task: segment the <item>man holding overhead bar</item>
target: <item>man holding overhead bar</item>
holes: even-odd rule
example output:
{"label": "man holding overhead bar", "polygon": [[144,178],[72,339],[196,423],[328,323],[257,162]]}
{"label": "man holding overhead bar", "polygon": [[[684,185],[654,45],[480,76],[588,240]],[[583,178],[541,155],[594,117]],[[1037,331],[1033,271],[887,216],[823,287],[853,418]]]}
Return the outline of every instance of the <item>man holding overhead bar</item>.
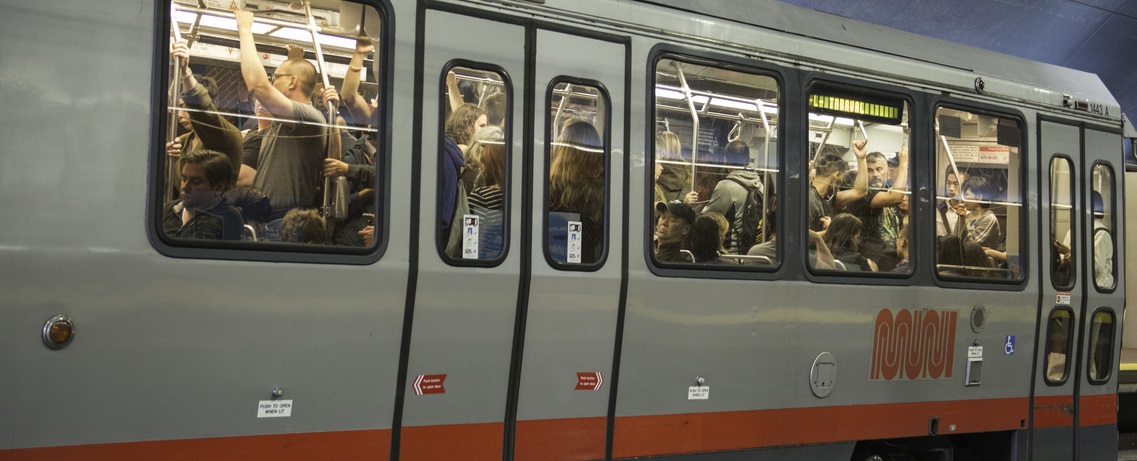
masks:
{"label": "man holding overhead bar", "polygon": [[[240,59],[242,76],[250,93],[276,119],[264,133],[260,150],[254,155],[246,155],[242,162],[256,171],[253,185],[266,193],[270,198],[273,220],[280,219],[292,208],[315,208],[320,207],[323,161],[326,156],[327,129],[324,117],[310,102],[318,80],[316,67],[302,58],[291,58],[283,62],[270,78],[257,51],[252,30],[253,16],[251,12],[239,10],[235,12],[240,43]],[[324,96],[338,101],[335,90],[330,88]]]}

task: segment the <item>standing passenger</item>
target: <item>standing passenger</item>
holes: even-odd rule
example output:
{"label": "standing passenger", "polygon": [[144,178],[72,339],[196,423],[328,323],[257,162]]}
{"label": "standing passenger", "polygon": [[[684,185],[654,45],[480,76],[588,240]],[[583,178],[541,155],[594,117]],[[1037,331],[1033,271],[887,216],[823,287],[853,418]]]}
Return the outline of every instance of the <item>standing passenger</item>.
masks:
{"label": "standing passenger", "polygon": [[565,212],[578,214],[582,224],[581,264],[597,263],[602,253],[604,225],[604,196],[605,150],[599,134],[591,123],[579,120],[569,124],[563,130],[558,140],[554,142],[550,155],[553,159],[550,167],[549,188],[549,210],[555,212]]}
{"label": "standing passenger", "polygon": [[[727,218],[730,224],[728,254],[744,254],[757,242],[753,241],[744,242],[740,240],[743,235],[756,233],[757,229],[741,229],[747,220],[747,203],[751,190],[757,190],[760,195],[764,196],[763,185],[757,171],[743,168],[750,162],[749,148],[744,142],[736,140],[729,143],[724,150],[724,163],[734,167],[723,180],[719,181],[714,188],[709,201],[702,210],[703,213],[712,212],[720,213]],[[749,212],[761,214],[761,205]],[[753,220],[757,222],[761,216],[756,216]]]}
{"label": "standing passenger", "polygon": [[[178,111],[179,124],[190,132],[167,145],[168,154],[175,159],[192,151],[202,149],[214,150],[227,156],[231,163],[231,169],[236,176],[242,167],[242,138],[238,129],[225,118],[217,114],[217,108],[214,101],[217,95],[217,86],[213,79],[206,77],[197,80],[189,66],[190,58],[188,45],[183,41],[174,42],[172,54],[175,58],[181,58],[180,75],[182,79],[179,106],[195,110],[191,112]],[[169,181],[170,187],[176,190],[181,182],[180,169],[174,168]]]}
{"label": "standing passenger", "polygon": [[504,135],[498,127],[487,127],[478,133],[490,132],[470,149],[477,149],[481,167],[480,176],[477,182],[481,184],[470,193],[469,198],[470,211],[479,217],[478,246],[479,259],[493,259],[498,257],[504,249],[504,213],[505,155]]}
{"label": "standing passenger", "polygon": [[319,194],[322,184],[322,162],[326,155],[328,133],[323,115],[310,102],[316,85],[317,69],[305,59],[288,59],[279,66],[271,78],[267,74],[257,51],[252,31],[253,15],[250,11],[235,11],[240,42],[241,71],[246,85],[255,98],[273,117],[285,121],[274,121],[263,134],[261,147],[257,155],[244,159],[244,163],[257,172],[253,184],[270,196],[273,208],[273,219],[280,219],[292,208],[317,208],[321,201]]}

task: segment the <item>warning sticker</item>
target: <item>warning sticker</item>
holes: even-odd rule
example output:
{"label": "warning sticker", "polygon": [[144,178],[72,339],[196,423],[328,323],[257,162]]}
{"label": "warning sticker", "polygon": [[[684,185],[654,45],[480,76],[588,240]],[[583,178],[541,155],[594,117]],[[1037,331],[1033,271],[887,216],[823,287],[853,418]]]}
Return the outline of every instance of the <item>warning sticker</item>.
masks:
{"label": "warning sticker", "polygon": [[1057,292],[1056,299],[1056,304],[1063,305],[1070,305],[1071,301],[1071,292]]}
{"label": "warning sticker", "polygon": [[582,237],[582,222],[578,221],[568,221],[568,233],[566,257],[568,263],[581,263]]}

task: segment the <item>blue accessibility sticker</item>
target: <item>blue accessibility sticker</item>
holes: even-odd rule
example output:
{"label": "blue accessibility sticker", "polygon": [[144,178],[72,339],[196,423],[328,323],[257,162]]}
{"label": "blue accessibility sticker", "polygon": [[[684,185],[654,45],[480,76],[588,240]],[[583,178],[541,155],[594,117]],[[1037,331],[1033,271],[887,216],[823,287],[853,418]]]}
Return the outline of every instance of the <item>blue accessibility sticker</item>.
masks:
{"label": "blue accessibility sticker", "polygon": [[1005,355],[1014,355],[1015,351],[1015,336],[1011,335],[1007,335],[1005,339],[1005,343],[1004,348]]}

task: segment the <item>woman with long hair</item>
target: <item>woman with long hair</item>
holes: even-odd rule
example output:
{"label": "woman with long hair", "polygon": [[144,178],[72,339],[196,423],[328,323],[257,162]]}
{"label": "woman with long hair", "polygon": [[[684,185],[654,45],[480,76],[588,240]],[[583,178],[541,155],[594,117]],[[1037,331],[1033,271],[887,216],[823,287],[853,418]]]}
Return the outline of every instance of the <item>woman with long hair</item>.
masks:
{"label": "woman with long hair", "polygon": [[567,125],[562,131],[560,136],[552,145],[550,156],[552,160],[549,176],[549,210],[555,212],[577,213],[582,224],[582,236],[581,263],[585,264],[597,262],[602,252],[604,224],[605,168],[606,150],[599,134],[590,122],[576,121]]}
{"label": "woman with long hair", "polygon": [[859,248],[862,233],[864,226],[860,219],[848,213],[840,213],[833,217],[831,222],[825,233],[824,240],[836,260],[841,261],[845,265],[847,270],[877,271],[876,264],[862,255]]}
{"label": "woman with long hair", "polygon": [[505,231],[504,226],[504,189],[506,181],[505,155],[506,151],[503,134],[500,128],[488,127],[479,131],[475,137],[479,139],[471,145],[470,152],[477,150],[478,162],[480,166],[480,173],[477,182],[480,186],[474,189],[469,196],[470,211],[479,217],[479,244],[478,259],[494,259],[503,252]]}

